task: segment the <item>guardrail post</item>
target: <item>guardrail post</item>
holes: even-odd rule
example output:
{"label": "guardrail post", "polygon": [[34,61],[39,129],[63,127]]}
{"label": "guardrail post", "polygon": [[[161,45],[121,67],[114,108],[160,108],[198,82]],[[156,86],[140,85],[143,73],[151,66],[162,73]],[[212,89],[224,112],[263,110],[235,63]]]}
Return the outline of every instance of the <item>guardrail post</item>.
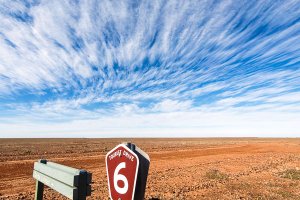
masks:
{"label": "guardrail post", "polygon": [[[38,181],[37,179],[36,181],[36,187],[35,196],[35,200],[42,200],[43,198],[44,185],[43,183]],[[47,162],[47,160],[39,160],[40,163],[46,164]]]}
{"label": "guardrail post", "polygon": [[78,195],[78,200],[86,200],[87,182],[87,171],[83,170],[81,170],[79,174],[79,185],[78,190],[79,188]]}

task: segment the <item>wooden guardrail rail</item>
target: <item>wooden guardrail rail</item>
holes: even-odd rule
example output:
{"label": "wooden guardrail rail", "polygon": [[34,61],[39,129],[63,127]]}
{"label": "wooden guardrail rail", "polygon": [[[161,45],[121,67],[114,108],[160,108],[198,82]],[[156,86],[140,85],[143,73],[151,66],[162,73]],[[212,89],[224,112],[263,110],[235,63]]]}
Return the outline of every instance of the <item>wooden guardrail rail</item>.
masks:
{"label": "wooden guardrail rail", "polygon": [[77,200],[86,200],[86,197],[91,195],[91,188],[92,174],[84,170],[81,170],[59,164],[45,160],[40,160],[34,163],[33,177],[36,179],[36,185],[35,200],[42,200],[43,196],[44,184],[70,199]]}

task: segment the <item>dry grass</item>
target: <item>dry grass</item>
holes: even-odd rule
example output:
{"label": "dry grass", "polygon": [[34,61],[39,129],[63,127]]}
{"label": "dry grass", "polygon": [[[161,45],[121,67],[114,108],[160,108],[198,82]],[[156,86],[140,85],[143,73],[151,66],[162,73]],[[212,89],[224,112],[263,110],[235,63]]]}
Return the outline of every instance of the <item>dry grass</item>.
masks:
{"label": "dry grass", "polygon": [[211,169],[213,170],[209,170],[207,173],[206,171],[205,177],[209,179],[218,180],[227,180],[229,176],[227,174],[223,173],[216,169]]}
{"label": "dry grass", "polygon": [[294,199],[297,197],[289,191],[279,191],[278,193],[282,198],[287,199]]}
{"label": "dry grass", "polygon": [[280,173],[280,176],[283,178],[287,178],[293,180],[300,180],[300,170],[294,169],[288,169]]}

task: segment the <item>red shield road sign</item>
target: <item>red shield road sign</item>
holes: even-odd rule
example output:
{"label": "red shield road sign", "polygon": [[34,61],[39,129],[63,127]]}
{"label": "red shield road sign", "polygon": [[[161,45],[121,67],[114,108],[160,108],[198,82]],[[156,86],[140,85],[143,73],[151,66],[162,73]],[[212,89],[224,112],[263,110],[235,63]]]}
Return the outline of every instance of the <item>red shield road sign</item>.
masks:
{"label": "red shield road sign", "polygon": [[106,154],[106,168],[107,172],[108,182],[110,197],[113,200],[133,200],[134,198],[135,189],[137,176],[139,165],[139,160],[137,155],[124,144],[120,144]]}

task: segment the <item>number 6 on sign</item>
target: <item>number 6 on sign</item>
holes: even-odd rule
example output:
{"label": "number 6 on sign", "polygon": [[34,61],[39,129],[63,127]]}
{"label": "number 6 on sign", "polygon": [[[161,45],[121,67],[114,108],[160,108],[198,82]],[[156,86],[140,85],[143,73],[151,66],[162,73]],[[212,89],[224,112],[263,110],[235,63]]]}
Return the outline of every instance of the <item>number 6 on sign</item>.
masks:
{"label": "number 6 on sign", "polygon": [[[114,174],[114,186],[116,190],[119,194],[125,194],[128,190],[128,181],[126,177],[124,175],[120,174],[119,173],[120,170],[124,168],[126,168],[126,163],[124,162],[120,163],[116,168]],[[122,188],[118,186],[118,181],[122,181],[124,184],[124,186]]]}
{"label": "number 6 on sign", "polygon": [[124,144],[120,144],[106,154],[106,163],[108,182],[110,199],[114,200],[133,200],[135,195],[136,183],[139,166],[139,159],[137,155],[130,149]]}

